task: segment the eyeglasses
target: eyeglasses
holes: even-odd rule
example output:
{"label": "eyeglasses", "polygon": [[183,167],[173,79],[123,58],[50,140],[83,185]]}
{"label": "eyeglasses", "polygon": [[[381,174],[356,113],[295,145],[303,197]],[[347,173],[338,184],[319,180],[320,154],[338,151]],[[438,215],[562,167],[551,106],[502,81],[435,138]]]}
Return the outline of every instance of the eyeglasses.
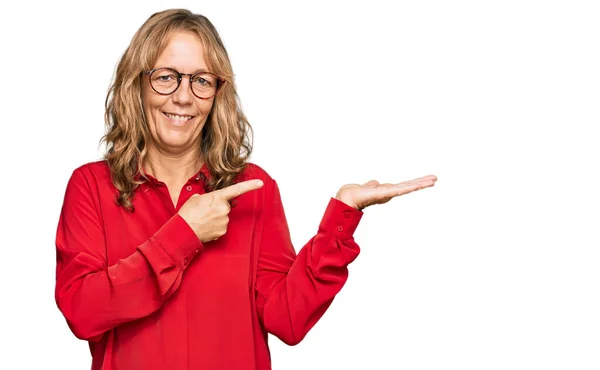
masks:
{"label": "eyeglasses", "polygon": [[189,74],[181,73],[171,68],[164,67],[142,72],[143,74],[148,75],[150,84],[153,90],[159,94],[164,95],[169,95],[175,92],[181,84],[183,76],[189,76],[190,87],[194,95],[201,99],[209,99],[216,95],[219,89],[225,81],[214,74],[209,72],[198,72],[194,74]]}

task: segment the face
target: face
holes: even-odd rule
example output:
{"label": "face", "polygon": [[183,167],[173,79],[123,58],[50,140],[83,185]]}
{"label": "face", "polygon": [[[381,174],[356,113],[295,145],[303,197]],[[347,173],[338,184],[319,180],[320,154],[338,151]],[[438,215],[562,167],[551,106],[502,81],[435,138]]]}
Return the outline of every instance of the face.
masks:
{"label": "face", "polygon": [[[169,95],[161,95],[155,92],[150,85],[147,76],[144,75],[142,89],[142,102],[152,139],[149,145],[149,150],[157,150],[165,154],[180,155],[198,148],[201,132],[213,105],[214,97],[210,99],[200,99],[193,94],[190,88],[189,76],[183,76],[180,86],[175,92]],[[166,48],[158,58],[153,68],[170,67],[182,73],[195,73],[199,71],[208,71],[204,58],[204,50],[200,39],[195,35],[189,32],[180,32],[173,35]]]}

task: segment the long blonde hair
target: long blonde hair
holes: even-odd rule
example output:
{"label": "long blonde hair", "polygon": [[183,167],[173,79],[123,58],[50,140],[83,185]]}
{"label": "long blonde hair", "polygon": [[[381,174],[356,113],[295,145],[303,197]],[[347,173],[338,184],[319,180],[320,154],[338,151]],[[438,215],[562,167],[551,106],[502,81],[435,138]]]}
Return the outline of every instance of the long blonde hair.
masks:
{"label": "long blonde hair", "polygon": [[118,64],[115,78],[108,92],[105,104],[106,133],[101,140],[105,142],[107,150],[104,156],[110,168],[112,181],[119,192],[116,200],[118,204],[130,212],[134,211],[132,200],[136,188],[145,181],[141,170],[147,151],[147,144],[151,138],[143,111],[141,97],[141,72],[152,69],[159,55],[166,47],[172,34],[179,31],[191,31],[199,37],[204,47],[207,66],[210,70],[224,80],[214,100],[212,109],[202,130],[199,151],[211,174],[206,184],[207,192],[223,188],[233,184],[236,176],[243,171],[252,152],[253,130],[241,109],[238,96],[235,89],[233,72],[227,52],[215,28],[207,18],[184,9],[172,9],[152,14],[135,34]]}

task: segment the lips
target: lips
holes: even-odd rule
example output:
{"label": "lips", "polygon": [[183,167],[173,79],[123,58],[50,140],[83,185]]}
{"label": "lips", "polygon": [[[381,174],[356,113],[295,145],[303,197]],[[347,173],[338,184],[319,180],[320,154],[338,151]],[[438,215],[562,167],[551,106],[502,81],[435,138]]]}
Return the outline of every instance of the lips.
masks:
{"label": "lips", "polygon": [[196,116],[187,115],[183,115],[172,113],[166,112],[162,112],[165,116],[175,123],[181,124],[186,122],[194,118]]}

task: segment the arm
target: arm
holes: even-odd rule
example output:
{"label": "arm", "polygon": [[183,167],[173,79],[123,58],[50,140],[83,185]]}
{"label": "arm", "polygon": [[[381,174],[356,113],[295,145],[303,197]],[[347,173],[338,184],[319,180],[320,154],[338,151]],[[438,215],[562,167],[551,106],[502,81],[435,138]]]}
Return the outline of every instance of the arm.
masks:
{"label": "arm", "polygon": [[322,316],[347,280],[348,274],[347,266],[356,258],[360,250],[352,236],[364,212],[357,210],[336,199],[331,199],[319,226],[317,234],[301,249],[297,256],[293,247],[277,184],[274,180],[270,179],[265,184],[266,199],[264,226],[258,261],[256,290],[258,314],[266,330],[276,336],[287,344],[292,345],[299,343]]}
{"label": "arm", "polygon": [[68,183],[59,221],[56,240],[57,262],[55,297],[58,307],[66,319],[72,331],[78,338],[93,341],[99,339],[103,333],[123,323],[144,317],[159,309],[168,298],[174,293],[180,284],[185,267],[184,258],[191,258],[204,247],[193,231],[177,213],[146,241],[137,247],[134,253],[111,266],[107,264],[104,230],[87,181],[80,168],[74,171]]}

